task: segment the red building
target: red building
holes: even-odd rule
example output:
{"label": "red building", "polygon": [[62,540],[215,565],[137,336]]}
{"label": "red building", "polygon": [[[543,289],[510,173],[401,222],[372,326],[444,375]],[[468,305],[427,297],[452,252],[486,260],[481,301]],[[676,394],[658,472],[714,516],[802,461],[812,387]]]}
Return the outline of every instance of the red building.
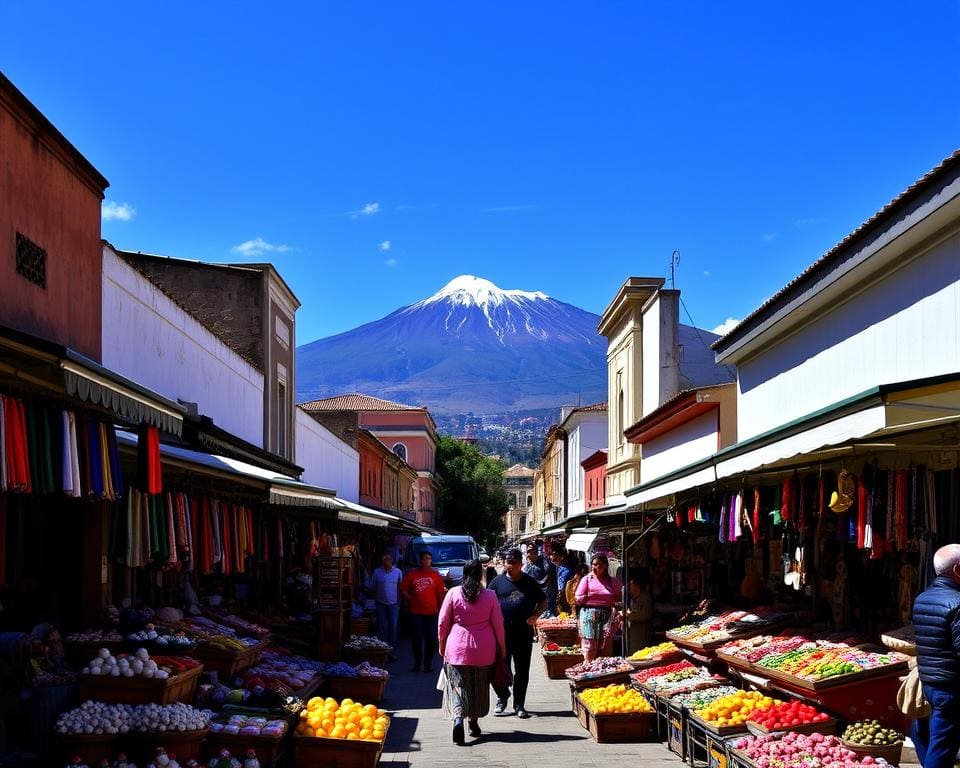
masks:
{"label": "red building", "polygon": [[66,346],[99,363],[101,359],[101,205],[108,182],[11,82],[0,73],[0,184],[0,324]]}
{"label": "red building", "polygon": [[584,471],[585,510],[587,511],[605,506],[606,500],[606,473],[607,451],[596,451],[580,463]]}
{"label": "red building", "polygon": [[[436,513],[436,455],[438,440],[435,423],[426,408],[406,405],[363,394],[353,393],[302,403],[300,407],[333,432],[357,447],[360,454],[360,502],[383,510],[390,508],[384,487],[392,488],[393,479],[385,474],[391,463],[372,442],[354,437],[366,430],[403,463],[393,468],[403,478],[406,465],[415,472],[413,508],[416,522],[433,527]],[[404,492],[399,491],[395,502],[400,511],[408,508]]]}

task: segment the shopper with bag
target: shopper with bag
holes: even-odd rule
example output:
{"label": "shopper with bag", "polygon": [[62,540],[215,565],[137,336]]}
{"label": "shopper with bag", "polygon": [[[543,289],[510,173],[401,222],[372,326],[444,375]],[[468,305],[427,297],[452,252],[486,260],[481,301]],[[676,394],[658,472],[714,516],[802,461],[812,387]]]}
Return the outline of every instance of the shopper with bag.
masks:
{"label": "shopper with bag", "polygon": [[476,737],[482,733],[477,720],[489,713],[489,692],[496,658],[506,656],[503,616],[496,593],[481,586],[482,568],[480,560],[471,560],[463,567],[463,584],[448,591],[440,609],[438,629],[439,650],[444,659],[442,683],[444,715],[454,720],[453,742],[460,745],[464,744],[464,718],[468,723],[470,735]]}
{"label": "shopper with bag", "polygon": [[505,572],[492,581],[489,588],[497,594],[504,621],[506,648],[506,655],[502,662],[501,672],[502,676],[494,685],[498,698],[494,715],[504,715],[510,693],[507,673],[512,662],[514,713],[521,719],[530,717],[525,707],[525,700],[529,677],[529,670],[532,653],[533,629],[536,621],[546,606],[546,596],[535,580],[522,571],[523,557],[519,549],[512,549],[507,554]]}
{"label": "shopper with bag", "polygon": [[916,598],[913,608],[913,620],[916,638],[917,664],[924,697],[931,707],[930,718],[915,720],[910,733],[923,768],[953,768],[960,748],[960,544],[952,544],[939,548],[934,555],[933,562],[936,577],[927,589]]}
{"label": "shopper with bag", "polygon": [[611,656],[613,637],[619,626],[620,612],[614,610],[622,605],[622,583],[618,578],[609,574],[609,565],[607,557],[601,554],[594,554],[591,560],[591,573],[582,578],[577,587],[575,601],[579,608],[578,616],[581,645],[585,660],[589,661],[601,656]]}
{"label": "shopper with bag", "polygon": [[420,553],[420,567],[409,572],[402,581],[398,592],[409,600],[409,616],[411,629],[414,663],[411,671],[418,672],[422,667],[424,672],[431,673],[433,659],[436,649],[438,612],[446,592],[444,583],[438,572],[432,568],[432,555],[428,550]]}

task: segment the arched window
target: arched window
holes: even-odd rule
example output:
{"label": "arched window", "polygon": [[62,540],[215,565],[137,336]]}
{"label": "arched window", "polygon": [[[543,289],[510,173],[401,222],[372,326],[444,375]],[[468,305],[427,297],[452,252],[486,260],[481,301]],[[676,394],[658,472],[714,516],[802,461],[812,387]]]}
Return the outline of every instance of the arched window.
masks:
{"label": "arched window", "polygon": [[395,454],[405,461],[407,460],[407,449],[404,443],[396,443],[392,449]]}

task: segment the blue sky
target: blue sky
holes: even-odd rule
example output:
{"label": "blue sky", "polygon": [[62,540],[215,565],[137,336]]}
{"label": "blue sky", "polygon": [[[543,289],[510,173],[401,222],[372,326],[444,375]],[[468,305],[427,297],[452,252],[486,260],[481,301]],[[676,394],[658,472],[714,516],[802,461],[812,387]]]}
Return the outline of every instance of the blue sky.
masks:
{"label": "blue sky", "polygon": [[643,3],[633,2],[407,3],[4,3],[0,9],[0,68],[111,181],[102,235],[118,247],[210,261],[272,260],[300,298],[299,343],[348,329],[431,294],[458,273],[480,274],[505,288],[536,290],[599,313],[628,275],[665,275],[674,249],[682,253],[676,282],[697,325],[709,328],[745,315],[960,144],[960,4],[953,2],[901,3]]}

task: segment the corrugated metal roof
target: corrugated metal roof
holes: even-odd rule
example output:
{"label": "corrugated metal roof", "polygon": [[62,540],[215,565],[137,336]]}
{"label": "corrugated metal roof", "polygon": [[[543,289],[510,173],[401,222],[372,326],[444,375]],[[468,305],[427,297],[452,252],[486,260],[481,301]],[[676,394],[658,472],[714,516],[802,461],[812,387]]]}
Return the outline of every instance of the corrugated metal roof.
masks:
{"label": "corrugated metal roof", "polygon": [[790,282],[745,318],[726,334],[711,345],[713,349],[723,348],[726,342],[730,342],[743,335],[775,306],[781,304],[786,296],[815,273],[827,267],[856,241],[866,235],[869,231],[893,217],[895,213],[917,197],[941,177],[960,166],[960,148],[893,199]]}
{"label": "corrugated metal roof", "polygon": [[426,410],[423,407],[403,404],[360,393],[349,393],[311,401],[299,404],[301,408],[308,412],[331,411],[389,411]]}

